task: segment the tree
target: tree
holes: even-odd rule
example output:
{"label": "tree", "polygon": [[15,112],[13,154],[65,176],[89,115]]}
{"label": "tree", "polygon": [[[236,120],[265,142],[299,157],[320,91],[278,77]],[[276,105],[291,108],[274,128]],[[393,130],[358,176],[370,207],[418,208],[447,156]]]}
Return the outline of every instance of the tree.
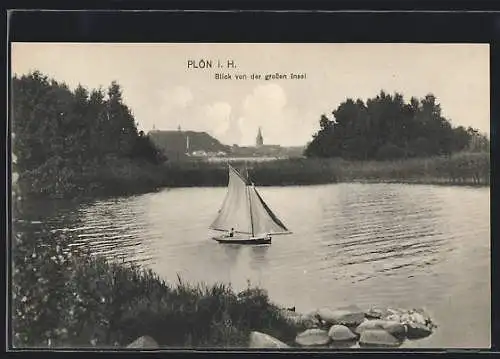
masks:
{"label": "tree", "polygon": [[[306,148],[305,155],[311,157],[341,157],[347,159],[382,159],[406,157],[417,157],[449,154],[466,148],[473,138],[479,139],[473,132],[460,128],[454,129],[448,120],[442,116],[440,105],[433,94],[429,94],[420,100],[412,96],[409,103],[405,103],[403,95],[399,93],[391,95],[382,90],[375,98],[368,99],[365,106],[362,100],[348,99],[342,103],[332,113],[335,120],[328,120],[324,115],[320,120],[320,128]],[[486,142],[483,140],[476,140],[474,144]]]}
{"label": "tree", "polygon": [[19,186],[26,194],[30,192],[64,194],[75,190],[86,175],[86,169],[105,165],[106,157],[123,158],[159,163],[164,160],[150,139],[142,133],[138,133],[135,119],[131,111],[123,102],[121,87],[116,82],[112,82],[107,91],[108,97],[105,101],[102,89],[93,89],[89,91],[80,85],[72,92],[67,86],[35,71],[12,80],[12,100],[13,131],[16,135],[13,141],[13,150],[17,157],[16,169],[20,172]]}

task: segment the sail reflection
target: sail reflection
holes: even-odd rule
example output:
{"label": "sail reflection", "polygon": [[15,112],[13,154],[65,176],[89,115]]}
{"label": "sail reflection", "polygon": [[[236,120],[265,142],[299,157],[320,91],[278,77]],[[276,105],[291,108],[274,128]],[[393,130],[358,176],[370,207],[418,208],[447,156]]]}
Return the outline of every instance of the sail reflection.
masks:
{"label": "sail reflection", "polygon": [[237,260],[240,254],[242,249],[241,245],[235,244],[227,244],[222,246],[227,260],[228,266],[229,268],[233,267],[236,262],[237,264]]}
{"label": "sail reflection", "polygon": [[254,270],[260,270],[264,268],[268,268],[269,262],[267,254],[269,250],[270,246],[268,245],[258,245],[256,246],[252,246],[250,252],[250,267]]}

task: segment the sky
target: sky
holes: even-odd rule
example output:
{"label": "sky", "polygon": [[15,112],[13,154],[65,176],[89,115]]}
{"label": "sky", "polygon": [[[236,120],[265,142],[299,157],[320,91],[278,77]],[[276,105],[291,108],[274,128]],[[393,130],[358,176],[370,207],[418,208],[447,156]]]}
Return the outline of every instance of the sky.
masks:
{"label": "sky", "polygon": [[[246,44],[170,43],[166,44],[84,43],[12,43],[11,60],[12,73],[19,75],[38,70],[52,78],[67,83],[73,90],[79,83],[88,89],[108,86],[114,79],[122,86],[124,101],[133,113],[141,130],[176,130],[180,125],[182,130],[206,131],[225,144],[253,145],[260,125],[265,144],[278,144],[284,146],[304,146],[319,128],[319,120],[322,114],[328,115],[348,98],[365,100],[374,97],[382,90],[391,93],[400,92],[407,103],[412,96],[422,98],[429,93],[433,93],[441,105],[443,115],[454,125],[471,126],[490,136],[489,44]],[[287,79],[266,79],[265,75],[287,74]],[[232,79],[217,79],[215,74],[230,74]],[[236,79],[236,74],[247,75],[247,79]],[[251,79],[252,73],[261,75],[261,79]],[[290,79],[292,73],[306,78]],[[212,68],[202,66],[211,60]]]}

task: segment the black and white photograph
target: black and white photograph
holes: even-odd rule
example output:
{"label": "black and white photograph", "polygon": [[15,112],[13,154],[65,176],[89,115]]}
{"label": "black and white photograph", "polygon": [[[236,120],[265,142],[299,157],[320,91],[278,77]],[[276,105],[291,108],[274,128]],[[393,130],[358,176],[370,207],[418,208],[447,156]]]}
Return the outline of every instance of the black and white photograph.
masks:
{"label": "black and white photograph", "polygon": [[11,119],[12,196],[11,304],[13,348],[89,349],[262,349],[289,350],[491,348],[490,191],[490,44],[464,43],[254,43],[12,42],[9,108]]}

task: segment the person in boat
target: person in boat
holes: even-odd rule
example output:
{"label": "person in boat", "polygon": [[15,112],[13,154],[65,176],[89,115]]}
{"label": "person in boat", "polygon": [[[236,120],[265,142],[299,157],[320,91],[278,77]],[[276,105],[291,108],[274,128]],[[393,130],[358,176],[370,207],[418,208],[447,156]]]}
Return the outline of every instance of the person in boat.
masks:
{"label": "person in boat", "polygon": [[231,229],[228,234],[229,237],[234,237],[234,228],[231,228]]}

